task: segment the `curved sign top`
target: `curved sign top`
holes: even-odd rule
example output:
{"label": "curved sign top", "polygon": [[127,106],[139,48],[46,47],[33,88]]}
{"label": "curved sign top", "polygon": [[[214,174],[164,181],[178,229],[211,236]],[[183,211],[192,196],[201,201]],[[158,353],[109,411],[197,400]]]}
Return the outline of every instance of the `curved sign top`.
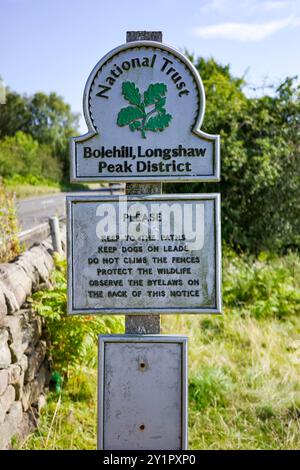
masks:
{"label": "curved sign top", "polygon": [[184,55],[167,45],[150,41],[136,41],[118,47],[110,52],[95,66],[88,79],[84,94],[84,114],[88,129],[88,133],[71,139],[71,175],[72,181],[135,182],[218,181],[220,175],[219,136],[208,134],[200,130],[205,110],[205,96],[202,81],[195,67]]}

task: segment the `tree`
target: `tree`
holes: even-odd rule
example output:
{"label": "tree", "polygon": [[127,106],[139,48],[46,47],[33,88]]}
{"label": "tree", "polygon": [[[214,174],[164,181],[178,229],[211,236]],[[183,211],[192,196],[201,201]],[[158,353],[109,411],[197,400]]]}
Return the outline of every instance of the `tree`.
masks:
{"label": "tree", "polygon": [[52,153],[52,156],[58,160],[63,169],[64,177],[68,180],[69,162],[69,138],[73,135],[77,134],[78,120],[78,116],[72,112],[70,106],[59,96],[55,93],[46,94],[39,92],[30,97],[23,95],[23,96],[8,90],[6,104],[1,106],[0,121],[0,140],[7,136],[13,136],[19,131],[29,135],[36,141],[41,144],[46,144]]}
{"label": "tree", "polygon": [[53,157],[51,148],[45,144],[41,144],[32,138],[32,136],[21,131],[17,131],[15,135],[6,137],[0,141],[0,175],[8,179],[16,175],[19,175],[24,177],[29,176],[42,177],[56,181],[60,181],[62,176],[61,166],[56,158]]}
{"label": "tree", "polygon": [[70,105],[64,102],[62,98],[55,93],[51,93],[47,95],[43,93],[35,93],[29,103],[29,108],[31,116],[30,125],[27,132],[31,134],[38,142],[49,145],[53,148],[54,153],[62,163],[65,177],[68,177],[69,163],[70,156],[69,153],[69,138],[77,133],[78,121],[78,116],[71,112]]}
{"label": "tree", "polygon": [[6,101],[5,105],[0,105],[0,140],[7,136],[13,136],[16,132],[21,131],[25,131],[28,127],[30,123],[31,119],[30,112],[28,105],[28,98],[22,96],[17,93],[8,90],[6,97]]}
{"label": "tree", "polygon": [[300,142],[299,127],[300,105],[299,95],[300,89],[294,78],[287,78],[275,91],[274,96],[264,96],[260,98],[248,98],[243,91],[244,79],[232,77],[228,66],[221,66],[212,59],[207,60],[201,59],[196,60],[192,59],[202,78],[207,97],[207,109],[202,129],[210,133],[221,133],[221,182],[217,184],[176,184],[167,190],[174,192],[209,192],[216,191],[222,194],[222,228],[223,238],[235,247],[256,253],[266,249],[285,251],[289,248],[300,248],[300,167],[299,154]]}

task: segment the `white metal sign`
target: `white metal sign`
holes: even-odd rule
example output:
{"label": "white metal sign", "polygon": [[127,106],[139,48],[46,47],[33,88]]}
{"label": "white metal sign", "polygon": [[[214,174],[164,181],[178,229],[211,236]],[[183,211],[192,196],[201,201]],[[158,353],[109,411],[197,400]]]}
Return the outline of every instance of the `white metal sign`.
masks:
{"label": "white metal sign", "polygon": [[72,138],[71,153],[71,181],[129,181],[133,182],[150,181],[154,182],[167,181],[218,181],[220,174],[219,151],[219,136],[208,134],[200,130],[205,110],[205,96],[201,78],[192,63],[183,55],[174,49],[161,43],[146,41],[137,41],[120,46],[109,53],[95,66],[86,84],[83,103],[85,117],[88,128],[87,134]]}
{"label": "white metal sign", "polygon": [[98,419],[98,449],[105,450],[161,450],[182,450],[187,448],[187,338],[180,336],[159,335],[155,336],[115,335],[111,336],[99,336]]}
{"label": "white metal sign", "polygon": [[109,197],[93,196],[67,196],[68,223],[68,313],[138,314],[185,313],[221,313],[220,276],[220,200],[218,194],[200,195],[157,195]]}

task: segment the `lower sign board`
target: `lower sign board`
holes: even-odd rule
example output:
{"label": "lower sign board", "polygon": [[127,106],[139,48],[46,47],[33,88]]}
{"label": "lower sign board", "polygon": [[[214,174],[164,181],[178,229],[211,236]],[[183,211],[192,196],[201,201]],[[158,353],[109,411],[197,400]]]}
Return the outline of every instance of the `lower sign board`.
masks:
{"label": "lower sign board", "polygon": [[187,449],[187,337],[163,335],[155,336],[113,335],[111,336],[99,336],[98,419],[98,449],[103,450],[167,450],[182,450]]}
{"label": "lower sign board", "polygon": [[220,198],[218,194],[191,195],[147,195],[102,197],[98,196],[67,196],[68,229],[68,313],[128,314],[221,313],[220,230]]}

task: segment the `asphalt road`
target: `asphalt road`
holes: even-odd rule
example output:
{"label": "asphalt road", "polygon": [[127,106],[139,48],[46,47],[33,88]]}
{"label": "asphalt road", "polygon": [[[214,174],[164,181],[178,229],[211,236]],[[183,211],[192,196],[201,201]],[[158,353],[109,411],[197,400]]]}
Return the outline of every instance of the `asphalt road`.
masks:
{"label": "asphalt road", "polygon": [[48,221],[49,217],[56,215],[59,216],[64,216],[66,211],[65,207],[66,195],[75,194],[85,195],[84,194],[100,193],[104,195],[118,194],[122,194],[122,190],[119,185],[116,185],[111,188],[103,188],[95,190],[91,190],[87,192],[83,191],[79,193],[59,193],[20,200],[17,205],[18,218],[21,231],[24,231],[34,227],[44,222]]}

